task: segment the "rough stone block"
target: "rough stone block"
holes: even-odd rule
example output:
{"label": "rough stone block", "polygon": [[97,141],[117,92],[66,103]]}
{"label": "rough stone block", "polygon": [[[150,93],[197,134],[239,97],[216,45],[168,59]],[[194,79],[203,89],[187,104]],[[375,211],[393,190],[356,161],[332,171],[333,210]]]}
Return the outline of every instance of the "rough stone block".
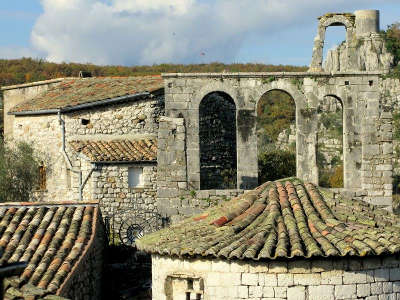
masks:
{"label": "rough stone block", "polygon": [[239,298],[248,299],[249,295],[249,287],[247,286],[239,286],[237,290],[237,294]]}
{"label": "rough stone block", "polygon": [[242,285],[257,286],[258,284],[258,274],[247,273],[243,273],[242,276]]}
{"label": "rough stone block", "polygon": [[371,283],[371,294],[374,295],[378,295],[382,294],[383,291],[382,282],[379,282],[375,283]]}
{"label": "rough stone block", "polygon": [[[287,299],[290,300],[305,300],[306,298],[305,287],[303,286],[296,286],[294,287],[289,287],[287,290]],[[313,299],[312,297],[311,299]]]}
{"label": "rough stone block", "polygon": [[[273,274],[260,274],[260,283],[263,282],[264,286],[268,287],[272,287],[277,286],[277,275]],[[262,282],[261,278],[262,276],[263,280]]]}
{"label": "rough stone block", "polygon": [[287,296],[287,288],[285,287],[274,287],[274,291],[275,297],[280,298],[286,298]]}
{"label": "rough stone block", "polygon": [[346,284],[361,283],[365,283],[367,282],[366,278],[366,274],[365,271],[355,271],[353,272],[344,272],[343,277],[343,283]]}
{"label": "rough stone block", "polygon": [[263,296],[261,296],[265,298],[268,297],[273,298],[275,294],[274,293],[274,288],[272,287],[263,287]]}
{"label": "rough stone block", "polygon": [[359,297],[363,297],[370,296],[371,294],[371,285],[369,284],[357,284],[357,296]]}
{"label": "rough stone block", "polygon": [[343,282],[343,273],[342,271],[334,270],[333,271],[323,272],[321,274],[321,284],[328,284],[341,285]]}
{"label": "rough stone block", "polygon": [[393,289],[393,285],[392,282],[383,282],[382,285],[383,293],[392,293]]}
{"label": "rough stone block", "polygon": [[216,261],[212,261],[211,265],[212,267],[212,271],[215,272],[230,272],[230,263],[226,261],[220,260],[214,260]]}
{"label": "rough stone block", "polygon": [[321,284],[321,274],[319,273],[312,273],[308,274],[294,274],[294,284],[297,285],[317,285]]}
{"label": "rough stone block", "polygon": [[287,273],[283,274],[277,274],[278,282],[278,286],[289,286],[293,285],[294,281],[293,280],[293,274]]}
{"label": "rough stone block", "polygon": [[334,286],[332,285],[321,285],[317,286],[309,286],[308,289],[309,298],[307,299],[327,300],[333,299],[334,295]]}
{"label": "rough stone block", "polygon": [[356,285],[354,284],[350,284],[352,285],[341,285],[335,286],[335,299],[345,299],[356,298]]}
{"label": "rough stone block", "polygon": [[249,297],[259,298],[263,296],[263,287],[259,286],[249,286]]}
{"label": "rough stone block", "polygon": [[387,268],[383,269],[376,269],[374,272],[375,281],[378,282],[388,281],[389,279],[389,269],[385,269]]}

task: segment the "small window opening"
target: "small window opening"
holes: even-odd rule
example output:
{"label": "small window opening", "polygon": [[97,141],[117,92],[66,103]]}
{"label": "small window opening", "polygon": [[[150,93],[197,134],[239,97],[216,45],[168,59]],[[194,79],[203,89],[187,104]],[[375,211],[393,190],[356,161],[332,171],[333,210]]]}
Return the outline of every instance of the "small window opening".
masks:
{"label": "small window opening", "polygon": [[189,290],[193,290],[193,279],[188,279],[188,288]]}
{"label": "small window opening", "polygon": [[44,190],[46,189],[46,169],[44,165],[42,164],[43,165],[39,166],[39,189],[43,191]]}
{"label": "small window opening", "polygon": [[128,168],[128,187],[131,188],[137,188],[142,187],[144,186],[143,175],[143,168],[137,167],[132,167]]}
{"label": "small window opening", "polygon": [[190,297],[191,292],[190,294],[190,292],[186,292],[186,300],[191,300]]}
{"label": "small window opening", "polygon": [[345,85],[348,86],[349,85],[349,81],[345,81]]}
{"label": "small window opening", "polygon": [[88,119],[81,119],[81,124],[84,125],[88,125],[90,122],[90,120]]}
{"label": "small window opening", "polygon": [[196,300],[201,300],[202,298],[202,294],[198,293],[197,295],[196,293]]}
{"label": "small window opening", "polygon": [[373,80],[370,80],[369,82],[369,86],[373,86]]}

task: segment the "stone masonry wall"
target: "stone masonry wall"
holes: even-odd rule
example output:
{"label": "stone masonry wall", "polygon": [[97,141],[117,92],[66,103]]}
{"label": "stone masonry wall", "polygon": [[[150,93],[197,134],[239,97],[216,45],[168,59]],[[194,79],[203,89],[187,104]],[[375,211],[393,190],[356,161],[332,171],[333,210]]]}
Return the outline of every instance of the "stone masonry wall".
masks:
{"label": "stone masonry wall", "polygon": [[3,92],[4,114],[4,136],[6,139],[15,137],[13,132],[15,115],[8,115],[8,112],[16,105],[34,97],[39,94],[42,93],[53,86],[59,83],[63,79],[54,79],[52,80],[42,81],[38,82],[19,85],[6,87],[2,87]]}
{"label": "stone masonry wall", "polygon": [[[46,168],[46,190],[36,193],[37,200],[55,201],[59,200],[72,199],[76,200],[76,196],[73,196],[75,188],[77,196],[78,180],[72,173],[67,174],[67,167],[65,159],[61,151],[62,145],[62,135],[61,128],[57,115],[39,115],[37,116],[17,116],[14,121],[13,135],[15,140],[21,140],[32,144],[43,161]],[[71,181],[66,177],[71,176]],[[68,180],[71,184],[69,188]]]}
{"label": "stone masonry wall", "polygon": [[[200,299],[207,300],[237,300],[241,299],[264,300],[303,300],[358,299],[373,300],[400,299],[400,273],[398,256],[353,258],[330,258],[315,260],[294,259],[289,261],[269,261],[264,262],[209,259],[184,259],[172,257],[152,255],[152,294],[154,300],[171,300],[165,295],[173,293],[174,299],[186,299],[186,292],[196,292],[202,295]],[[178,274],[180,279],[187,278],[187,282],[179,282],[170,290],[166,291],[166,280],[174,280]],[[192,283],[198,280],[204,284],[191,289],[184,283]]]}
{"label": "stone masonry wall", "polygon": [[[93,172],[92,177],[92,191],[93,199],[99,201],[103,217],[114,217],[114,226],[119,227],[124,219],[135,212],[135,214],[142,215],[145,220],[149,213],[157,211],[156,205],[157,173],[157,168],[155,164],[120,164],[118,165],[100,165],[98,169]],[[144,184],[142,188],[129,188],[128,183],[128,167],[143,167],[143,176]]]}
{"label": "stone masonry wall", "polygon": [[[157,135],[159,117],[164,114],[164,98],[160,96],[155,98],[128,102],[126,103],[79,111],[67,114],[66,123],[67,138],[71,139],[79,137],[84,138],[90,138],[97,135],[123,135],[127,134],[132,135]],[[86,125],[82,123],[82,119],[90,121]]]}
{"label": "stone masonry wall", "polygon": [[104,257],[104,249],[106,241],[104,226],[100,215],[98,214],[96,224],[93,228],[96,232],[93,240],[90,246],[83,255],[77,266],[70,271],[71,277],[67,278],[63,286],[60,287],[57,293],[64,297],[75,300],[96,300],[101,299],[102,289],[102,277]]}

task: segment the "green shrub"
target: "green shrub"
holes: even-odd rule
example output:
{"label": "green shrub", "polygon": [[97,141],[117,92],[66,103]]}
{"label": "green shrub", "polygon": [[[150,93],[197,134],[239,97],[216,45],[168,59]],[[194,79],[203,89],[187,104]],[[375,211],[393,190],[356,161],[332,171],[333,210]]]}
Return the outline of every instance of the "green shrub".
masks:
{"label": "green shrub", "polygon": [[288,177],[296,176],[296,158],[295,153],[290,151],[277,150],[274,150],[261,153],[258,158],[259,176],[259,184],[269,181],[280,179]]}
{"label": "green shrub", "polygon": [[9,143],[5,144],[0,138],[0,202],[7,202],[11,201],[15,202],[22,201],[29,201],[30,195],[33,189],[37,188],[39,183],[39,174],[40,160],[35,153],[32,146],[25,142],[20,142],[13,144]]}

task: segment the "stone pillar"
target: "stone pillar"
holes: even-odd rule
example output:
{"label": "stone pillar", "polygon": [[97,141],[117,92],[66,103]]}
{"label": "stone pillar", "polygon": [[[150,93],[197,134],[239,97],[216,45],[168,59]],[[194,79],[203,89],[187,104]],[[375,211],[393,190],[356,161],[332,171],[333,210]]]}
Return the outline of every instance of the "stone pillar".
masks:
{"label": "stone pillar", "polygon": [[314,40],[314,44],[313,48],[312,59],[311,64],[309,70],[311,72],[318,72],[322,71],[323,50],[324,43],[325,39],[326,28],[320,24],[319,23],[317,34]]}
{"label": "stone pillar", "polygon": [[390,111],[385,111],[382,107],[382,95],[377,91],[365,92],[360,96],[366,97],[366,106],[363,124],[363,133],[362,137],[363,141],[362,154],[362,188],[367,191],[367,196],[365,200],[371,203],[384,206],[391,210],[392,206],[392,155],[393,151],[392,146],[392,116]]}
{"label": "stone pillar", "polygon": [[379,10],[358,10],[354,12],[356,19],[355,17],[356,35],[357,37],[361,37],[370,33],[378,33],[380,30],[380,15]]}
{"label": "stone pillar", "polygon": [[257,153],[256,116],[256,111],[253,109],[241,109],[237,111],[237,189],[254,189],[258,184],[258,162]]}
{"label": "stone pillar", "polygon": [[158,139],[157,164],[157,205],[159,213],[163,215],[173,215],[178,213],[176,212],[169,211],[171,208],[169,204],[170,199],[178,196],[181,190],[187,190],[186,149],[185,131],[186,132],[183,118],[160,117]]}

